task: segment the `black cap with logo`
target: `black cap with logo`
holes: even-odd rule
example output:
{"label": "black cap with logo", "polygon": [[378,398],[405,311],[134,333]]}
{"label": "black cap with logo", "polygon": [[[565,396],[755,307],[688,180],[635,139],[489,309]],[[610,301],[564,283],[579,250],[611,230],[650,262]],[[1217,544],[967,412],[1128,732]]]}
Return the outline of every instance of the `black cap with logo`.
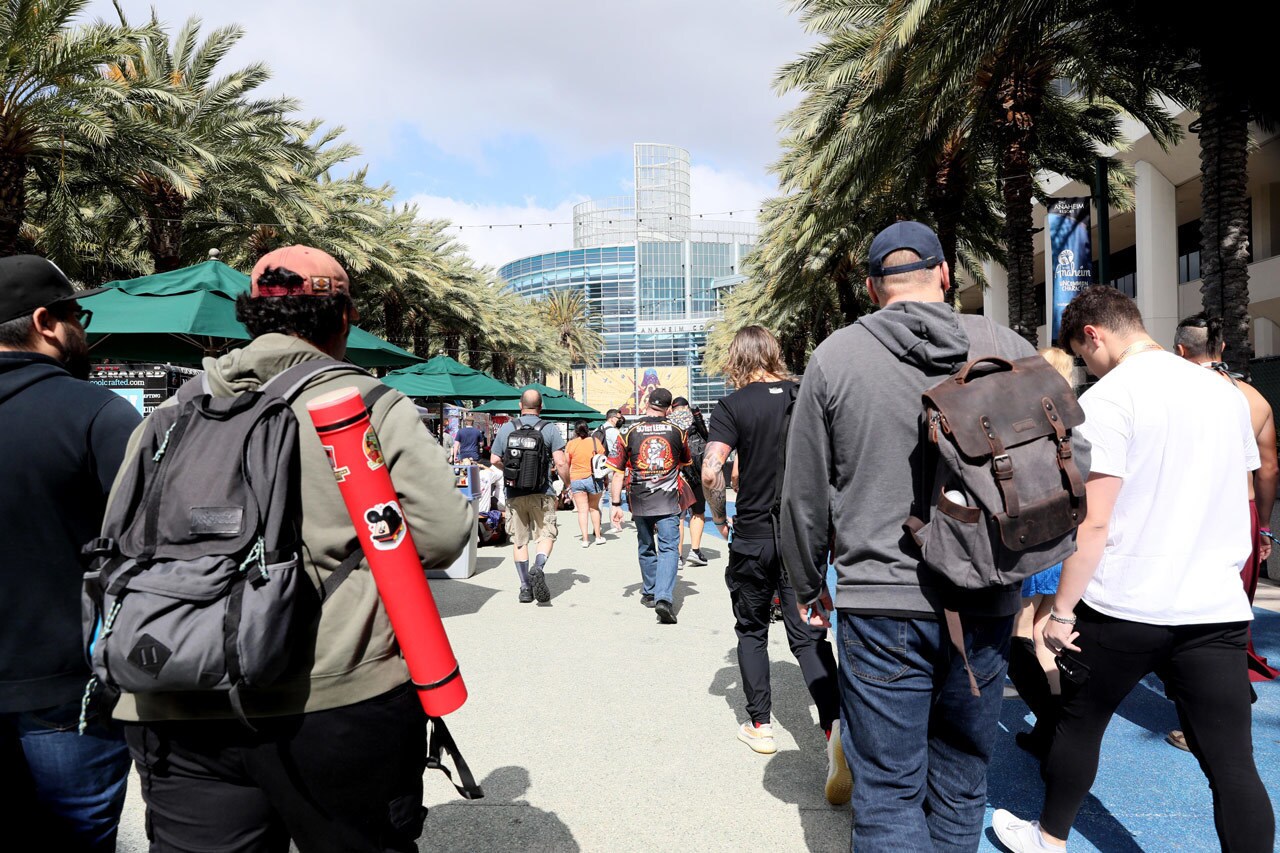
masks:
{"label": "black cap with logo", "polygon": [[653,407],[666,409],[671,407],[672,403],[672,395],[670,391],[661,387],[654,387],[650,392],[648,398],[648,404]]}
{"label": "black cap with logo", "polygon": [[54,263],[42,257],[34,255],[18,255],[0,259],[0,324],[31,313],[42,307],[47,307],[100,293],[108,288],[102,287],[77,291],[70,281]]}

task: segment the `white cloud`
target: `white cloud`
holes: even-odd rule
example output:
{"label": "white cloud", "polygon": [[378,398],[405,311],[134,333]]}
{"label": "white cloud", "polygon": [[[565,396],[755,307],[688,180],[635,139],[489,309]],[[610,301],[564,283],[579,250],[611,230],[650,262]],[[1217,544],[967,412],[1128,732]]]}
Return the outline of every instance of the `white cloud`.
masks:
{"label": "white cloud", "polygon": [[[467,246],[470,254],[479,264],[497,267],[524,256],[572,248],[572,225],[551,223],[571,223],[573,205],[585,200],[581,197],[568,198],[552,206],[542,205],[529,198],[523,205],[477,204],[442,196],[418,195],[409,200],[419,206],[424,218],[445,218],[462,227],[450,230],[456,239]],[[694,165],[691,170],[692,213],[720,213],[738,211],[732,219],[754,217],[754,212],[773,191],[771,184],[751,180],[735,172]],[[521,224],[525,227],[467,227],[468,225],[500,225]],[[731,219],[721,214],[717,219]]]}
{"label": "white cloud", "polygon": [[[263,59],[276,73],[270,89],[300,97],[307,113],[344,125],[375,160],[395,148],[397,129],[407,122],[425,139],[451,152],[477,159],[481,143],[513,134],[530,134],[567,162],[651,138],[689,147],[696,160],[760,175],[777,154],[775,122],[786,106],[770,88],[777,68],[811,42],[782,0],[649,0],[642,4],[612,0],[489,0],[482,2],[387,0],[359,3],[348,0],[220,0],[161,0],[158,13],[175,31],[190,13],[204,16],[206,30],[236,21],[247,34],[228,61],[229,67]],[[144,21],[154,0],[122,0],[134,23]],[[89,15],[115,19],[110,0],[91,0]]]}
{"label": "white cloud", "polygon": [[[543,206],[530,199],[524,205],[478,204],[441,196],[417,195],[409,201],[418,205],[424,219],[445,218],[462,227],[451,229],[450,234],[459,242],[467,246],[470,256],[480,265],[489,265],[495,268],[524,256],[570,248],[572,243],[572,225],[557,225],[550,227],[545,223],[568,223],[572,221],[572,207],[583,198],[566,199],[553,206]],[[521,224],[526,227],[495,227]],[[469,225],[485,225],[478,229]]]}

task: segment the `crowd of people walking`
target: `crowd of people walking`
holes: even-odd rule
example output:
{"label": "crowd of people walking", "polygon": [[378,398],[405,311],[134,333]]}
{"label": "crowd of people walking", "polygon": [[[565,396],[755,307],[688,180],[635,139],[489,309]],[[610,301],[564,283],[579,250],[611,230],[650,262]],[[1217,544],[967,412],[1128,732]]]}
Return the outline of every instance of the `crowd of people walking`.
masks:
{"label": "crowd of people walking", "polygon": [[[734,389],[707,418],[686,399],[654,386],[640,416],[609,411],[601,428],[575,423],[567,440],[532,389],[491,441],[468,420],[446,448],[428,440],[410,400],[342,362],[354,313],[346,271],[323,252],[298,246],[264,256],[236,313],[254,335],[247,347],[205,362],[205,374],[168,403],[175,425],[155,436],[126,401],[86,382],[87,346],[75,289],[54,265],[37,257],[0,258],[0,444],[12,476],[0,493],[0,590],[17,605],[0,625],[0,757],[16,795],[0,800],[8,825],[36,826],[50,849],[112,851],[130,763],[140,776],[152,851],[359,851],[412,851],[423,827],[422,776],[429,763],[426,720],[338,486],[345,470],[313,430],[296,429],[297,462],[273,476],[288,512],[228,505],[163,506],[164,479],[198,475],[167,468],[193,418],[271,397],[305,424],[308,404],[339,388],[355,387],[372,420],[363,463],[392,473],[398,498],[368,512],[373,548],[411,534],[425,569],[451,564],[477,529],[473,511],[454,487],[449,461],[479,459],[501,478],[519,602],[548,604],[547,572],[559,533],[556,479],[571,496],[583,550],[634,526],[641,602],[661,627],[679,624],[679,571],[707,565],[705,518],[728,544],[724,571],[747,718],[732,734],[755,754],[776,753],[768,635],[778,615],[826,741],[825,800],[851,809],[850,849],[976,851],[980,842],[1007,673],[1036,719],[1017,743],[1041,761],[1045,803],[1035,820],[996,810],[991,828],[1014,853],[1063,849],[1097,772],[1104,731],[1120,703],[1148,673],[1160,678],[1181,722],[1169,741],[1194,753],[1213,793],[1214,827],[1224,852],[1271,851],[1275,832],[1272,806],[1253,757],[1252,684],[1277,675],[1250,643],[1251,601],[1271,545],[1267,526],[1280,474],[1270,405],[1222,364],[1220,329],[1205,316],[1182,322],[1171,352],[1147,333],[1135,302],[1111,287],[1085,287],[1063,313],[1059,348],[1036,352],[1023,338],[986,318],[958,314],[946,300],[953,281],[936,234],[922,223],[898,222],[878,234],[868,250],[866,292],[878,309],[824,340],[795,378],[769,330],[749,325],[734,336],[724,369]],[[303,609],[277,671],[247,680],[239,669],[256,652],[219,636],[147,635],[113,659],[102,646],[129,627],[119,605],[82,617],[81,592],[129,561],[151,593],[224,605],[229,638],[246,592],[291,577]],[[195,542],[280,528],[277,540],[262,532],[224,587],[189,587],[171,569]],[[195,672],[188,689],[156,691],[114,683],[125,667],[154,675],[202,641],[228,657],[229,687]],[[246,439],[243,480],[256,489],[274,462]],[[137,515],[138,554],[127,531],[108,542],[103,518]],[[1097,382],[1077,399],[1078,358]],[[80,547],[99,560],[85,577]]]}

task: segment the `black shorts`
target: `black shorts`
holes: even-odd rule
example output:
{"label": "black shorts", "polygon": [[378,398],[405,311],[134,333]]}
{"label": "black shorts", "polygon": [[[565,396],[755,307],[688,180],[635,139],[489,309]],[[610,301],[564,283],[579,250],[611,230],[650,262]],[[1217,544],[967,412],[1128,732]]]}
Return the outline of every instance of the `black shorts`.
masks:
{"label": "black shorts", "polygon": [[705,516],[706,510],[706,503],[703,485],[700,478],[685,477],[691,487],[695,497],[695,502],[688,508],[693,516]]}

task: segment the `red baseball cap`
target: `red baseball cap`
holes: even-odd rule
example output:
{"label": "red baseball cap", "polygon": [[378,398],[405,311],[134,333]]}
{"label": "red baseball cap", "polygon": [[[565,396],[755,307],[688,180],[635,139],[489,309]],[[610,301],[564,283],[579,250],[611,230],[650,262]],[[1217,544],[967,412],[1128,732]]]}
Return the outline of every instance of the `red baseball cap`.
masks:
{"label": "red baseball cap", "polygon": [[[324,296],[350,292],[350,282],[346,272],[336,259],[319,249],[300,245],[293,245],[269,252],[256,263],[251,274],[251,289],[250,296],[254,298],[309,295]],[[283,269],[296,274],[301,280],[259,286],[259,278],[269,269]]]}

